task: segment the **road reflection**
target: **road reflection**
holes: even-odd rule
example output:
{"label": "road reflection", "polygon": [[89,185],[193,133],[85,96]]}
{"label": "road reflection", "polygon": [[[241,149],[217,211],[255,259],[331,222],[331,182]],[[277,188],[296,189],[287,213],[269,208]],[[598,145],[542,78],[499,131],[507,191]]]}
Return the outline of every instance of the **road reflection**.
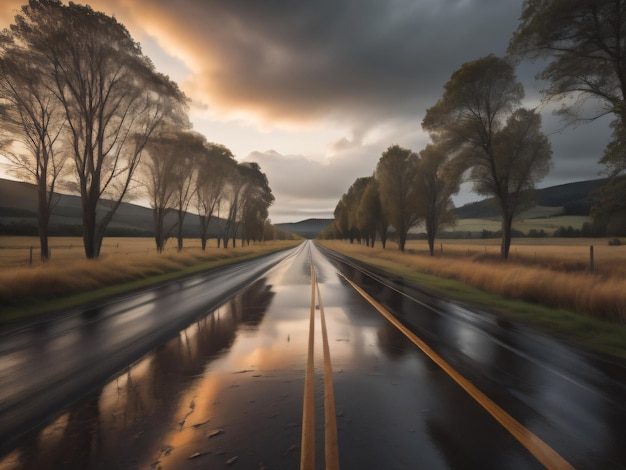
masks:
{"label": "road reflection", "polygon": [[[183,445],[188,436],[180,430],[206,429],[212,417],[216,397],[224,386],[224,380],[218,375],[203,377],[206,370],[231,347],[237,335],[258,327],[274,295],[271,287],[261,280],[243,293],[182,331],[175,337],[123,372],[100,389],[65,412],[50,424],[27,438],[23,445],[0,461],[0,469],[38,469],[53,468],[76,469],[103,468],[133,468],[153,464],[173,453],[176,448]],[[86,318],[98,314],[90,311]]]}

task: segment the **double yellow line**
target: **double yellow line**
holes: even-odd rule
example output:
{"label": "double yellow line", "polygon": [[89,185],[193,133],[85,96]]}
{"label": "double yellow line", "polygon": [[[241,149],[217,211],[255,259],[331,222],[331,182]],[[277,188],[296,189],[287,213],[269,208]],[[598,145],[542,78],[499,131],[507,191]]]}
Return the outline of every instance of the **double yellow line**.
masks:
{"label": "double yellow line", "polygon": [[325,318],[324,309],[314,266],[311,263],[311,298],[307,363],[306,367],[303,410],[300,466],[301,470],[315,469],[315,404],[314,391],[315,383],[314,350],[315,312],[316,305],[315,300],[317,294],[321,323],[323,346],[324,376],[324,402],[325,424],[325,462],[327,470],[338,470],[339,466],[336,416],[332,377],[332,370]]}

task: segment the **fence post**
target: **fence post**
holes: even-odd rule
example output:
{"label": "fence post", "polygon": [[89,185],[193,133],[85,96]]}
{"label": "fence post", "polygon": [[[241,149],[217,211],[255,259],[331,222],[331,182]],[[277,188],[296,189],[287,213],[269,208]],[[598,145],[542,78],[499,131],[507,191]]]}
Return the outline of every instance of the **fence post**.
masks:
{"label": "fence post", "polygon": [[440,246],[440,251],[442,255],[443,253],[443,243],[441,243]]}
{"label": "fence post", "polygon": [[590,245],[590,268],[591,272],[594,272],[595,268],[594,261],[594,246],[592,245]]}
{"label": "fence post", "polygon": [[30,250],[29,248],[30,253],[29,260],[29,264],[32,265],[33,261],[33,246],[30,246]]}

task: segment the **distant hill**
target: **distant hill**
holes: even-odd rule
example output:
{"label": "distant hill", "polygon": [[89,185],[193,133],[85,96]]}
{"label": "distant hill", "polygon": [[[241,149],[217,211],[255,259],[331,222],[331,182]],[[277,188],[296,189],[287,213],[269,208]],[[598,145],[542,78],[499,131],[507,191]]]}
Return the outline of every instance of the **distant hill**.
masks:
{"label": "distant hill", "polygon": [[[37,223],[37,192],[34,185],[22,182],[0,179],[0,233],[30,234]],[[129,203],[122,203],[116,212],[114,217],[107,230],[106,235],[111,236],[153,236],[153,230],[152,209]],[[51,234],[70,234],[79,235],[82,231],[81,205],[79,196],[59,194],[59,199],[56,205],[51,218]],[[183,224],[185,237],[199,237],[199,221],[197,215],[188,213]],[[218,234],[217,221],[212,220],[209,228],[212,238]],[[172,212],[166,219],[166,227],[173,226],[175,222],[175,216]],[[103,201],[97,213],[104,215],[108,201]]]}
{"label": "distant hill", "polygon": [[[563,208],[563,215],[588,215],[591,207],[590,193],[605,183],[606,179],[596,179],[564,184],[541,189],[535,190],[535,206],[558,208]],[[466,204],[455,210],[459,219],[479,218],[486,219],[500,216],[497,204],[494,198],[488,198],[481,201]]]}
{"label": "distant hill", "polygon": [[295,223],[290,223],[274,224],[274,226],[283,230],[299,235],[303,237],[312,239],[316,237],[334,221],[334,219],[308,219]]}

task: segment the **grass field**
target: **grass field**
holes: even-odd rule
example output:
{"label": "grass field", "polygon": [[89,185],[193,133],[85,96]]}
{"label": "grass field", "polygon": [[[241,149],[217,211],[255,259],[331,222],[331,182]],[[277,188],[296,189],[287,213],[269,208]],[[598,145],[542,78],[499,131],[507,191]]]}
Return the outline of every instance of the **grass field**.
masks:
{"label": "grass field", "polygon": [[[410,241],[406,253],[400,253],[391,243],[384,251],[380,246],[374,249],[341,241],[322,241],[325,246],[418,283],[440,295],[485,311],[507,316],[571,340],[591,349],[626,358],[626,277],[623,266],[626,259],[626,246],[609,247],[606,241],[594,240],[596,244],[602,245],[600,264],[605,264],[604,271],[591,272],[585,266],[585,252],[588,261],[588,240],[563,240],[549,239],[550,245],[540,245],[540,239],[524,240],[525,244],[514,244],[512,252],[517,249],[520,259],[499,260],[497,240],[489,240],[490,244],[480,245],[479,240],[465,241],[445,241],[443,253],[431,258],[427,253],[426,242]],[[542,253],[535,262],[534,252]]]}
{"label": "grass field", "polygon": [[[510,261],[515,263],[546,268],[552,270],[574,272],[585,272],[590,271],[591,265],[590,247],[593,246],[594,269],[595,273],[611,277],[617,276],[626,278],[626,244],[619,246],[609,246],[609,239],[593,238],[521,238],[513,239],[510,251]],[[440,240],[435,245],[437,257],[452,258],[465,258],[474,261],[487,261],[500,262],[500,239],[472,239],[468,240]],[[428,255],[427,241],[409,240],[406,246],[407,252],[411,254]],[[395,248],[396,244],[390,243],[389,248]]]}
{"label": "grass field", "polygon": [[[101,257],[95,261],[85,259],[80,238],[64,237],[51,240],[52,256],[50,263],[18,266],[15,257],[23,257],[25,248],[0,249],[0,322],[12,320],[25,316],[63,308],[138,288],[151,283],[163,281],[176,277],[273,252],[295,245],[300,241],[270,241],[245,247],[217,248],[214,239],[205,252],[201,250],[198,243],[186,240],[187,248],[180,252],[175,249],[168,249],[159,255],[154,249],[153,240],[146,238],[105,238]],[[0,246],[27,247],[36,240],[28,237],[0,237]]]}
{"label": "grass field", "polygon": [[[566,228],[570,226],[576,229],[581,229],[584,223],[591,221],[590,217],[582,216],[555,216],[557,217],[533,218],[527,218],[515,220],[513,224],[513,229],[518,230],[527,235],[530,230],[534,229],[538,232],[542,230],[550,235],[562,226]],[[501,223],[499,219],[459,219],[453,227],[445,231],[468,232],[480,232],[484,230],[495,232],[501,229]]]}
{"label": "grass field", "polygon": [[[40,264],[39,237],[19,236],[0,236],[0,268],[11,266],[25,266],[31,264],[31,246],[32,248],[32,265]],[[103,242],[101,253],[101,258],[105,259],[111,256],[137,254],[155,254],[155,243],[153,238],[127,237],[106,237]],[[50,237],[49,242],[52,261],[63,261],[85,259],[82,237]],[[184,239],[184,251],[195,248],[200,248],[201,244],[200,239]],[[176,251],[176,239],[169,239],[166,245],[165,253]],[[217,248],[217,241],[214,239],[207,241],[207,249]]]}

